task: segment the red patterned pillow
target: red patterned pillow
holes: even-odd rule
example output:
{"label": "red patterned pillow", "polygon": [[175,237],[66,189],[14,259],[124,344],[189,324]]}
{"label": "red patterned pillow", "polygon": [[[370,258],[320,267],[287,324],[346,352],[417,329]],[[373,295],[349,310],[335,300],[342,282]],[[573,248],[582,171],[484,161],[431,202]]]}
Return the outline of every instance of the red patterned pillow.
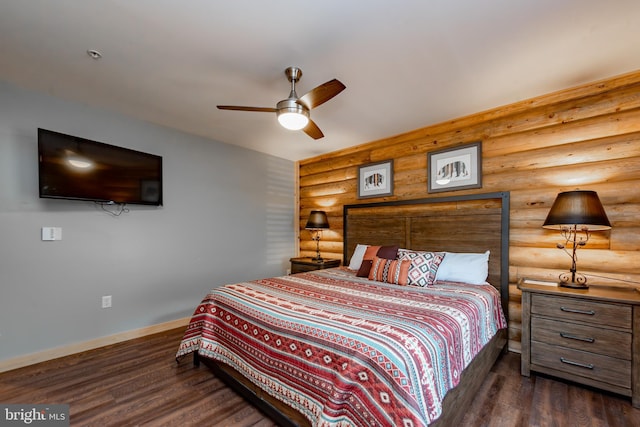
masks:
{"label": "red patterned pillow", "polygon": [[393,260],[382,258],[376,256],[373,260],[368,279],[393,284],[406,285],[408,276],[409,269],[411,262],[410,260]]}
{"label": "red patterned pillow", "polygon": [[404,249],[400,249],[398,252],[398,258],[402,260],[406,260],[410,261],[410,265],[408,277],[408,284],[423,287],[433,285],[439,267],[444,257],[444,252],[435,252],[415,251]]}

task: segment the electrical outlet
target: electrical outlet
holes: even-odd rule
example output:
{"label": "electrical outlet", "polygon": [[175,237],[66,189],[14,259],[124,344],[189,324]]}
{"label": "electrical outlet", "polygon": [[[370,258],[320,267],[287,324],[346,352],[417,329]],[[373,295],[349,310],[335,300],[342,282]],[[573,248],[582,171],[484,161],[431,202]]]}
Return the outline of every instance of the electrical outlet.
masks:
{"label": "electrical outlet", "polygon": [[53,241],[62,240],[62,228],[60,227],[42,227],[41,232],[41,239],[44,241]]}
{"label": "electrical outlet", "polygon": [[102,308],[111,308],[112,306],[112,296],[110,295],[106,296],[102,296]]}

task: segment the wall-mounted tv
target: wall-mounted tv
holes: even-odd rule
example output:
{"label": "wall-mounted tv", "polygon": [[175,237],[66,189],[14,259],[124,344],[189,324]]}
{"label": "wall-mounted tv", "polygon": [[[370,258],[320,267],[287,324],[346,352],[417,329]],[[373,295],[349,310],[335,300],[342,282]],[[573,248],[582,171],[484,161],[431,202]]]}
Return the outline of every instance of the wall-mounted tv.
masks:
{"label": "wall-mounted tv", "polygon": [[162,205],[162,157],[65,134],[38,128],[39,176],[39,194],[41,198],[49,198],[79,200],[124,204]]}

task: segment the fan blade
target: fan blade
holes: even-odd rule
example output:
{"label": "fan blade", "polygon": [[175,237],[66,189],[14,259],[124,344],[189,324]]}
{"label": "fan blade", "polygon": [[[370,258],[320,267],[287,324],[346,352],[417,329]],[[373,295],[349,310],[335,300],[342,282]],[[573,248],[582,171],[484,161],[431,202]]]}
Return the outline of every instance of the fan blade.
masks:
{"label": "fan blade", "polygon": [[319,139],[324,137],[323,133],[315,123],[313,120],[309,119],[309,121],[307,125],[303,130],[306,134],[314,139]]}
{"label": "fan blade", "polygon": [[309,91],[299,99],[301,101],[311,109],[320,105],[334,97],[346,88],[339,80],[333,79]]}
{"label": "fan blade", "polygon": [[217,108],[223,110],[249,111],[258,112],[274,112],[278,111],[275,108],[261,107],[236,106],[220,105],[218,105]]}

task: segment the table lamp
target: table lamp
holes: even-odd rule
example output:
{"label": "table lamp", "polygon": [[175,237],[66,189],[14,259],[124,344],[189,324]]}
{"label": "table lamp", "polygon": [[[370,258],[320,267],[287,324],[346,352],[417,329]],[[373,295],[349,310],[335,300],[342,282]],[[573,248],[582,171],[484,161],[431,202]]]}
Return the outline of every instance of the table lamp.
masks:
{"label": "table lamp", "polygon": [[[594,191],[577,190],[575,191],[562,192],[558,194],[544,223],[542,228],[560,230],[565,240],[564,244],[558,243],[557,247],[564,250],[572,259],[572,264],[569,272],[560,274],[560,286],[575,288],[587,288],[587,280],[584,275],[577,273],[576,263],[577,259],[576,252],[579,247],[585,246],[589,239],[591,231],[609,230],[611,226],[603,207],[596,192]],[[578,233],[584,233],[583,236],[578,237]],[[571,251],[566,247],[571,245]]]}
{"label": "table lamp", "polygon": [[315,233],[312,238],[316,243],[316,257],[313,258],[313,260],[318,262],[322,262],[323,260],[320,253],[319,246],[319,242],[321,238],[321,233],[323,229],[329,229],[329,225],[326,213],[325,211],[316,210],[312,210],[306,225],[304,229],[310,230]]}

